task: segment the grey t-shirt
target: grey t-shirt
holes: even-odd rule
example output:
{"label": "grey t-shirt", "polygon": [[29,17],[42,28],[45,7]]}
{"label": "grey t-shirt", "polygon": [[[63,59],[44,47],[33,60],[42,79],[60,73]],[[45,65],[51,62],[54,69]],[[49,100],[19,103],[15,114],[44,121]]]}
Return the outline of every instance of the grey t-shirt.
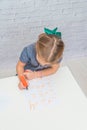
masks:
{"label": "grey t-shirt", "polygon": [[[43,65],[39,65],[41,64],[37,61],[36,57],[36,53],[35,44],[37,43],[32,43],[34,44],[31,44],[25,47],[24,48],[21,54],[19,59],[20,59],[21,62],[26,63],[25,67],[24,68],[25,70],[28,69],[35,71],[41,70],[44,69],[52,67],[48,65],[41,66]],[[60,63],[62,59],[63,58],[59,59],[58,63]]]}

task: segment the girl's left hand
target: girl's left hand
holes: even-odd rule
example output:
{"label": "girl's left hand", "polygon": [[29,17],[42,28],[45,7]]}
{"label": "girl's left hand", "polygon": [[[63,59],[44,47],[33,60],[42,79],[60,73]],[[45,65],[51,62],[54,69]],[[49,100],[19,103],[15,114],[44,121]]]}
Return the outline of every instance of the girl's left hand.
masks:
{"label": "girl's left hand", "polygon": [[26,70],[23,74],[24,75],[26,79],[31,80],[35,78],[35,72],[30,70]]}

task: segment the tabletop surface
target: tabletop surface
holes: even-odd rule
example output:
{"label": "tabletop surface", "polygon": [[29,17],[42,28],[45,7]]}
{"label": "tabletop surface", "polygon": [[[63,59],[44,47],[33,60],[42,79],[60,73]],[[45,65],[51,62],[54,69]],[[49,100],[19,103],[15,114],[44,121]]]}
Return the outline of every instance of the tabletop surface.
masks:
{"label": "tabletop surface", "polygon": [[27,130],[31,129],[32,130],[36,129],[41,130],[47,129],[54,130],[82,130],[87,130],[87,100],[73,76],[68,67],[66,66],[64,67],[60,67],[60,68],[56,74],[46,77],[36,79],[29,81],[29,85],[28,90],[22,90],[22,91],[18,89],[18,80],[17,76],[10,77],[2,79],[0,79],[0,130],[17,130],[21,129],[22,130],[26,129]]}

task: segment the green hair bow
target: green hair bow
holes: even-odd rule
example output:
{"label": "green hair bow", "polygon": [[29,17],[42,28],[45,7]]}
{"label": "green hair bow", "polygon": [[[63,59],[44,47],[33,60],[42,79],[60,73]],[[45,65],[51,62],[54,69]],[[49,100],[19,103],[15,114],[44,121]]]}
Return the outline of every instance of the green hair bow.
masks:
{"label": "green hair bow", "polygon": [[48,29],[49,28],[44,28],[44,32],[49,35],[49,34],[53,35],[51,34],[58,36],[56,37],[61,38],[61,32],[57,32],[58,27],[57,29],[57,27],[52,30]]}

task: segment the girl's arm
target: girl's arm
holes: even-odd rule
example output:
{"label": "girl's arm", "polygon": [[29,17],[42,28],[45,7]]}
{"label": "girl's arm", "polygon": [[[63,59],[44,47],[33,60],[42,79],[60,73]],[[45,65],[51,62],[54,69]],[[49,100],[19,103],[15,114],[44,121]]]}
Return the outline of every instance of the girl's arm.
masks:
{"label": "girl's arm", "polygon": [[48,68],[43,70],[37,71],[35,72],[36,78],[47,76],[55,73],[56,71],[57,73],[57,71],[60,66],[60,64],[55,64],[50,67],[52,68]]}
{"label": "girl's arm", "polygon": [[60,66],[60,64],[55,64],[50,67],[52,68],[43,69],[45,70],[36,71],[32,71],[30,72],[29,70],[29,73],[27,69],[27,72],[24,72],[25,77],[29,80],[36,78],[40,78],[46,76],[53,74],[57,71]]}
{"label": "girl's arm", "polygon": [[27,64],[20,61],[19,60],[16,66],[16,71],[18,75],[18,77],[24,73],[24,66]]}

